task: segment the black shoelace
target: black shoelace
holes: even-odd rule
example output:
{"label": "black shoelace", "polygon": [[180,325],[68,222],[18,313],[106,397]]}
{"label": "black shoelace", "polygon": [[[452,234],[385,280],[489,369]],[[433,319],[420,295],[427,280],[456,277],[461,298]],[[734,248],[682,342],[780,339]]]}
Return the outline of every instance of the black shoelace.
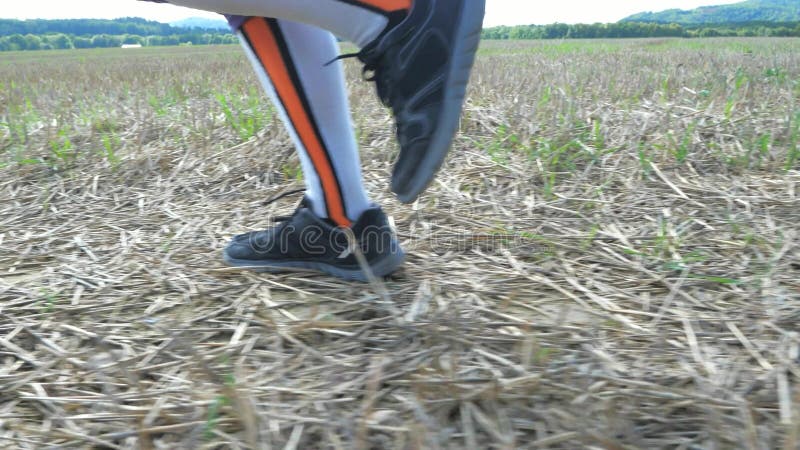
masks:
{"label": "black shoelace", "polygon": [[[282,216],[276,216],[272,218],[272,221],[277,224],[286,222],[290,221],[299,210],[307,206],[306,201],[304,197],[299,204],[292,215]],[[267,206],[275,202],[287,197],[300,193],[304,193],[306,189],[297,189],[285,192],[277,196],[263,202],[262,201],[262,206]]]}
{"label": "black shoelace", "polygon": [[400,34],[390,33],[394,28],[400,25],[406,17],[406,12],[390,17],[390,23],[385,30],[375,41],[356,53],[342,54],[324,65],[329,65],[336,61],[351,58],[358,58],[364,65],[362,69],[362,80],[370,82],[375,82],[379,98],[385,106],[392,107],[394,103],[393,88],[395,83],[391,75],[391,71],[385,69],[384,56],[389,49],[403,43],[408,36],[414,32],[415,27],[408,27]]}

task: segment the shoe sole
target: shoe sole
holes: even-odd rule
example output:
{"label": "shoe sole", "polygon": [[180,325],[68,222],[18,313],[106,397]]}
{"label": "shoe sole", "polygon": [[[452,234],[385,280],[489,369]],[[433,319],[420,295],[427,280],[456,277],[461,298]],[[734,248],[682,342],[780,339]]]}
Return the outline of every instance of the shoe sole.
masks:
{"label": "shoe sole", "polygon": [[396,177],[392,181],[392,190],[402,203],[412,203],[428,187],[441,167],[449,151],[458,128],[469,78],[480,40],[485,10],[485,0],[466,0],[457,30],[452,55],[452,60],[444,90],[444,105],[438,121],[437,131],[432,135],[430,145],[411,178],[404,180],[402,184]]}
{"label": "shoe sole", "polygon": [[[268,260],[255,261],[249,260],[242,260],[229,257],[228,253],[223,251],[223,260],[227,265],[262,273],[278,273],[303,269],[326,273],[335,277],[349,281],[369,282],[369,279],[361,269],[346,269],[322,262],[306,261],[290,261]],[[396,252],[387,255],[369,266],[375,277],[380,278],[387,276],[394,272],[403,264],[405,257],[404,252],[398,248]]]}

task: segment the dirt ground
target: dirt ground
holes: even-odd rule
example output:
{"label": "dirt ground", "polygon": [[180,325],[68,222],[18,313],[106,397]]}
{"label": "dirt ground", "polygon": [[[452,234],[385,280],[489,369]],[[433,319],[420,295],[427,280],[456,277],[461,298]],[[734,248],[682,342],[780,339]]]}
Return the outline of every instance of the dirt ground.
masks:
{"label": "dirt ground", "polygon": [[740,39],[483,43],[461,131],[443,173],[418,202],[404,206],[392,198],[387,185],[395,150],[391,120],[352,61],[346,67],[366,183],[373,199],[390,213],[409,257],[401,272],[374,284],[350,283],[313,273],[257,274],[224,267],[220,251],[233,234],[270,226],[271,218],[294,210],[298,196],[269,201],[304,184],[289,141],[237,47],[15,53],[0,58],[0,63],[0,247],[0,448],[192,449],[199,448],[318,449],[800,449],[800,181],[798,143],[800,124],[800,40]]}

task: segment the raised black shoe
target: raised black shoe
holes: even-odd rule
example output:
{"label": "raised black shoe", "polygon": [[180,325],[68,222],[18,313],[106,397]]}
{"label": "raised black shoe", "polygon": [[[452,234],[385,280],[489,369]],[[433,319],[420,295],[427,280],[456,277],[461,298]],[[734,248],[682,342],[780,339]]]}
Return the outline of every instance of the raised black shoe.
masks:
{"label": "raised black shoe", "polygon": [[386,31],[357,55],[364,64],[365,73],[372,73],[368,79],[376,82],[378,94],[384,104],[391,107],[395,115],[400,153],[393,170],[392,189],[401,201],[408,203],[414,201],[429,185],[444,161],[458,127],[468,81],[480,38],[485,8],[485,0],[415,0],[406,17],[392,17]]}
{"label": "raised black shoe", "polygon": [[326,219],[318,217],[311,209],[309,200],[304,198],[292,216],[277,218],[277,224],[270,229],[235,236],[224,250],[223,258],[226,264],[262,272],[277,272],[304,269],[319,271],[347,280],[368,281],[369,278],[360,265],[348,235],[350,230],[375,277],[388,276],[403,264],[404,254],[386,217],[380,207],[374,206],[363,213],[350,229],[341,228]]}

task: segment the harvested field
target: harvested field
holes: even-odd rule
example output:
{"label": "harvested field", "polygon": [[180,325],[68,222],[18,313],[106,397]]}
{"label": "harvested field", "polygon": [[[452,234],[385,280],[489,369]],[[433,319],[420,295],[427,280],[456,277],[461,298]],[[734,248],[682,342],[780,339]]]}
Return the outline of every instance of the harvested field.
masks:
{"label": "harvested field", "polygon": [[313,273],[257,274],[225,268],[219,252],[231,235],[271,225],[271,217],[292,211],[298,196],[271,200],[304,185],[290,142],[237,47],[7,53],[0,55],[0,448],[203,449],[799,449],[800,441],[800,41],[796,39],[683,40],[646,40],[483,43],[460,135],[442,175],[415,205],[400,205],[389,193],[388,180],[395,151],[391,121],[353,61],[345,63],[368,189],[393,217],[409,257],[403,271],[376,284],[347,283]]}

